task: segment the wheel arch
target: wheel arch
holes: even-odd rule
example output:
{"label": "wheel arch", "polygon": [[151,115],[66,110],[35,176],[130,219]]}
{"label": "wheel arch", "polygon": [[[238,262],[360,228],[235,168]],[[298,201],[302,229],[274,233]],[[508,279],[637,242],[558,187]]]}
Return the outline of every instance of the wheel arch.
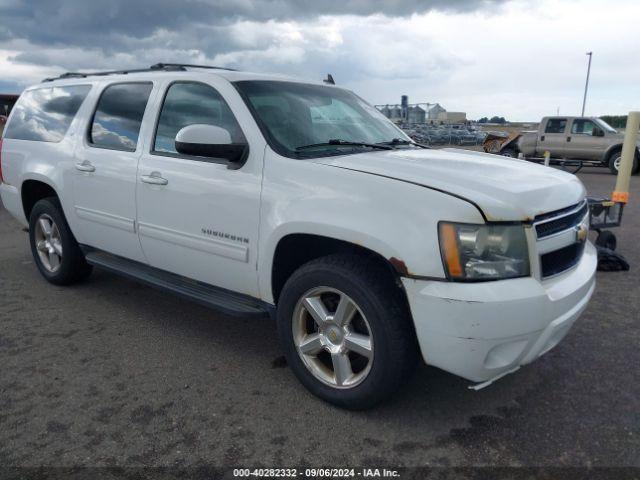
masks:
{"label": "wheel arch", "polygon": [[32,210],[35,204],[40,200],[44,198],[52,197],[60,198],[55,187],[51,183],[44,179],[37,177],[35,178],[28,178],[23,181],[21,185],[20,192],[23,210],[25,217],[28,221]]}
{"label": "wheel arch", "polygon": [[620,144],[614,144],[607,148],[602,158],[603,163],[604,162],[609,162],[611,156],[619,151],[621,151],[623,146],[622,143],[618,143]]}
{"label": "wheel arch", "polygon": [[299,267],[312,260],[336,253],[349,253],[356,254],[375,262],[382,266],[394,280],[406,298],[404,290],[400,281],[400,277],[409,273],[403,261],[396,257],[387,258],[377,251],[362,245],[334,237],[311,233],[288,233],[279,239],[274,249],[269,273],[270,285],[270,293],[273,299],[273,304],[277,303],[283,287],[287,280]]}

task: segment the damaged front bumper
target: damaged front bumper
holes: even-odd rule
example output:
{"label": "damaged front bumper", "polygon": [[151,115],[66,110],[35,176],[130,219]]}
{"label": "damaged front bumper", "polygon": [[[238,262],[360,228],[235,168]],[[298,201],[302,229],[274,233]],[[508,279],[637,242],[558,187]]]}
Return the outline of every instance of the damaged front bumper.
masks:
{"label": "damaged front bumper", "polygon": [[460,283],[403,278],[424,362],[472,381],[489,383],[531,362],[558,344],[586,307],[595,287],[597,256],[595,248],[588,242],[580,263],[569,271],[544,281],[531,277],[490,282]]}

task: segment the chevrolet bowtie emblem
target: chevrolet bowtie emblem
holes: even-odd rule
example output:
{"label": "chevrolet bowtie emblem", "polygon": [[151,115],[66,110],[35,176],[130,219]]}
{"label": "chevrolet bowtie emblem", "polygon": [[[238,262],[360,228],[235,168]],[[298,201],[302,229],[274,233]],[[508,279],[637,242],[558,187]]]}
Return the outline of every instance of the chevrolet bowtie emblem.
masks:
{"label": "chevrolet bowtie emblem", "polygon": [[578,242],[582,242],[586,241],[588,234],[588,230],[585,225],[580,225],[576,227],[576,239]]}

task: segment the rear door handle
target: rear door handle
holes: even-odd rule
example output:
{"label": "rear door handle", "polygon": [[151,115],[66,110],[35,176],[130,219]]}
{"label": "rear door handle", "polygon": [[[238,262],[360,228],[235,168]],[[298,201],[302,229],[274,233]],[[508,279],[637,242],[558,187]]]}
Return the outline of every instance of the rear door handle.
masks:
{"label": "rear door handle", "polygon": [[571,142],[571,137],[567,137],[566,141],[569,142]]}
{"label": "rear door handle", "polygon": [[155,185],[168,185],[168,180],[162,177],[160,172],[155,171],[147,175],[142,175],[140,180],[144,183]]}
{"label": "rear door handle", "polygon": [[93,172],[95,171],[95,167],[88,160],[84,160],[84,161],[75,164],[75,168],[80,171],[85,172]]}

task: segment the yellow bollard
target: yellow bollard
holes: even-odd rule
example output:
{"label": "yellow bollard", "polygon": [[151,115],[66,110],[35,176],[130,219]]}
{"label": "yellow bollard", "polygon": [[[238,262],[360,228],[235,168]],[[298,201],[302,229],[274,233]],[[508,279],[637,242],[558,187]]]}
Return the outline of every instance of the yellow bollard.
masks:
{"label": "yellow bollard", "polygon": [[636,151],[636,143],[638,136],[638,131],[640,128],[640,112],[630,112],[627,121],[620,165],[618,171],[615,189],[612,196],[612,200],[616,202],[628,203],[629,195],[629,189],[630,179]]}
{"label": "yellow bollard", "polygon": [[550,164],[550,153],[549,151],[545,151],[544,154],[544,164],[545,166],[549,166]]}

